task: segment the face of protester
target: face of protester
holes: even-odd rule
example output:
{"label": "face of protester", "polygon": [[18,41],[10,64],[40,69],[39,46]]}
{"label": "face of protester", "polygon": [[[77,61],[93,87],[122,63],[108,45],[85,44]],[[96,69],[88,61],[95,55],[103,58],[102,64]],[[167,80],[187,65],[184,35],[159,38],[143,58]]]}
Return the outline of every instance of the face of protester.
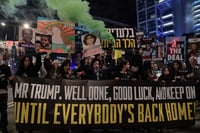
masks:
{"label": "face of protester", "polygon": [[146,50],[149,51],[151,50],[150,44],[147,44],[146,46]]}
{"label": "face of protester", "polygon": [[54,63],[54,68],[57,69],[59,68],[59,63],[57,62]]}
{"label": "face of protester", "polygon": [[26,68],[30,65],[31,61],[29,57],[26,57],[24,61],[24,67]]}
{"label": "face of protester", "polygon": [[99,70],[100,66],[99,61],[95,61],[93,65],[94,70]]}
{"label": "face of protester", "polygon": [[64,69],[65,72],[68,72],[70,69],[70,64],[66,64],[63,69]]}
{"label": "face of protester", "polygon": [[130,69],[130,65],[129,62],[125,65],[125,69],[128,70]]}
{"label": "face of protester", "polygon": [[153,66],[153,70],[156,71],[158,70],[158,64],[154,64]]}
{"label": "face of protester", "polygon": [[92,59],[91,57],[87,57],[85,60],[85,64],[87,65],[91,65]]}
{"label": "face of protester", "polygon": [[88,46],[90,45],[94,45],[94,37],[90,35],[88,35],[86,39],[86,42]]}
{"label": "face of protester", "polygon": [[184,70],[187,66],[186,65],[186,63],[182,63],[182,67]]}
{"label": "face of protester", "polygon": [[23,38],[24,41],[27,42],[31,42],[33,35],[33,33],[31,29],[25,29],[22,34]]}
{"label": "face of protester", "polygon": [[197,45],[195,44],[191,44],[191,49],[194,51],[198,50],[197,49]]}
{"label": "face of protester", "polygon": [[48,38],[47,36],[42,36],[41,39],[41,43],[42,47],[44,47],[48,46],[49,43]]}
{"label": "face of protester", "polygon": [[163,73],[165,76],[169,75],[169,69],[167,68],[166,67],[163,71]]}
{"label": "face of protester", "polygon": [[176,71],[177,69],[178,71],[179,65],[178,63],[174,63],[173,66],[173,67]]}

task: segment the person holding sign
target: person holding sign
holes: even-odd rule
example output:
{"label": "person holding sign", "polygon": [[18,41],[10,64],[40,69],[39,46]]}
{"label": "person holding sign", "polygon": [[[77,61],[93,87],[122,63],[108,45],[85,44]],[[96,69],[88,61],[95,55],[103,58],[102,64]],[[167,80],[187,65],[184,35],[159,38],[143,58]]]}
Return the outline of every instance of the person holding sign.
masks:
{"label": "person holding sign", "polygon": [[38,73],[40,69],[41,65],[41,57],[39,53],[39,51],[40,47],[38,45],[36,48],[36,62],[37,63],[33,64],[31,56],[24,56],[20,62],[20,63],[16,72],[15,75],[19,76],[28,77],[38,77]]}
{"label": "person holding sign", "polygon": [[67,59],[61,64],[61,65],[59,69],[58,75],[59,79],[75,79],[75,78],[71,69],[71,60]]}
{"label": "person holding sign", "polygon": [[105,79],[105,73],[100,69],[100,65],[101,63],[99,59],[95,58],[92,60],[91,66],[92,67],[88,69],[88,79],[91,80],[101,80]]}
{"label": "person holding sign", "polygon": [[56,58],[55,60],[51,62],[50,55],[50,50],[45,57],[44,60],[44,68],[46,69],[47,73],[46,78],[55,79],[59,78],[58,77],[59,66],[59,62]]}
{"label": "person holding sign", "polygon": [[150,44],[146,44],[146,49],[144,51],[142,57],[143,55],[143,61],[151,60],[152,51],[151,46]]}
{"label": "person holding sign", "polygon": [[196,82],[197,94],[196,92],[197,98],[197,100],[200,101],[200,87],[199,89],[200,83],[200,67],[198,66],[197,59],[197,58],[193,56],[189,58],[189,61],[191,66],[189,70],[188,78],[189,78]]}
{"label": "person holding sign", "polygon": [[190,66],[191,66],[189,70],[190,75],[189,73],[188,77],[194,80],[198,83],[199,83],[200,77],[200,69],[197,63],[197,58],[193,56],[189,58]]}

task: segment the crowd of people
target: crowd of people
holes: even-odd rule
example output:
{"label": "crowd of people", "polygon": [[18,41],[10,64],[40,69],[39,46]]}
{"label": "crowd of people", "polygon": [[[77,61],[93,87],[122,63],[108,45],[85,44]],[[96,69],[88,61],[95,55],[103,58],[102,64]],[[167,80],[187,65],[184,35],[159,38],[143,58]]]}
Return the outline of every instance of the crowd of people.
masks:
{"label": "crowd of people", "polygon": [[161,65],[157,62],[149,60],[143,60],[142,56],[144,51],[133,49],[126,57],[126,55],[117,59],[117,62],[114,58],[114,53],[107,55],[106,60],[102,61],[102,55],[84,57],[85,50],[83,50],[82,54],[82,58],[78,67],[77,65],[75,69],[71,70],[71,63],[72,61],[70,55],[66,58],[66,60],[60,63],[57,59],[51,61],[51,54],[49,51],[46,55],[43,62],[41,60],[41,56],[39,52],[40,48],[36,48],[35,61],[33,62],[31,56],[24,56],[19,64],[15,75],[19,76],[28,77],[35,77],[55,79],[62,79],[85,80],[126,80],[139,81],[141,80],[158,82],[156,81],[167,82],[171,82],[191,80],[195,81],[198,85],[200,78],[200,70],[196,56],[190,56],[188,59],[188,64],[176,60],[172,62],[174,63]]}
{"label": "crowd of people", "polygon": [[[56,79],[82,80],[129,80],[135,82],[142,80],[152,82],[164,82],[162,83],[171,82],[192,80],[196,83],[197,87],[197,98],[199,101],[199,91],[198,87],[200,86],[200,69],[198,65],[197,58],[191,55],[188,59],[188,64],[177,61],[173,61],[173,63],[160,66],[157,62],[154,62],[150,60],[146,60],[144,61],[142,57],[143,53],[142,49],[132,49],[131,53],[126,56],[117,59],[117,62],[114,58],[114,53],[108,54],[105,62],[105,57],[102,62],[102,56],[91,56],[85,57],[85,51],[82,52],[82,58],[79,66],[72,70],[71,67],[71,62],[70,54],[66,60],[60,63],[57,59],[51,61],[51,53],[49,52],[45,55],[44,61],[41,60],[40,47],[36,46],[34,62],[32,56],[24,56],[18,64],[18,67],[15,73],[16,76],[45,78]],[[1,128],[3,133],[7,133],[7,106],[3,106],[7,104],[7,94],[0,94],[0,100],[6,102],[0,106],[1,114]],[[11,76],[10,68],[5,65],[0,64],[1,80],[1,86],[6,89],[8,84],[7,85],[7,80],[13,80],[15,76]],[[0,62],[2,59],[0,55]]]}

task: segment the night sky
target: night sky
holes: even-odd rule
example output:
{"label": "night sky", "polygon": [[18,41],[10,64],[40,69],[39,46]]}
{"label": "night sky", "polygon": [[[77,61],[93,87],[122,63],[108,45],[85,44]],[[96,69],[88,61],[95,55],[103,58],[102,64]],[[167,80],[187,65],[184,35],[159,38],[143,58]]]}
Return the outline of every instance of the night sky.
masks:
{"label": "night sky", "polygon": [[109,19],[123,23],[125,23],[125,24],[137,27],[137,23],[136,8],[136,0],[86,0],[90,3],[89,5],[91,9],[90,11],[91,15],[101,17],[108,19]]}

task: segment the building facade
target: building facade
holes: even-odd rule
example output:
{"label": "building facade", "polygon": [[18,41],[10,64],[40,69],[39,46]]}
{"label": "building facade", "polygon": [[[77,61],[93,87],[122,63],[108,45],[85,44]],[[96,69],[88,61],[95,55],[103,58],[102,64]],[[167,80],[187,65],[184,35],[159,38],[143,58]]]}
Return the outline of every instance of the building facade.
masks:
{"label": "building facade", "polygon": [[[194,28],[191,26],[193,25],[192,8],[193,5],[196,5],[194,1],[200,1],[200,0],[150,0],[137,0],[136,4],[137,8],[137,26],[140,30],[148,32],[155,35],[159,37],[172,36],[180,36],[186,33],[194,32]],[[197,9],[200,9],[199,5]]]}
{"label": "building facade", "polygon": [[198,34],[200,34],[200,0],[197,0],[193,2],[192,5],[192,10],[193,24],[193,30]]}

